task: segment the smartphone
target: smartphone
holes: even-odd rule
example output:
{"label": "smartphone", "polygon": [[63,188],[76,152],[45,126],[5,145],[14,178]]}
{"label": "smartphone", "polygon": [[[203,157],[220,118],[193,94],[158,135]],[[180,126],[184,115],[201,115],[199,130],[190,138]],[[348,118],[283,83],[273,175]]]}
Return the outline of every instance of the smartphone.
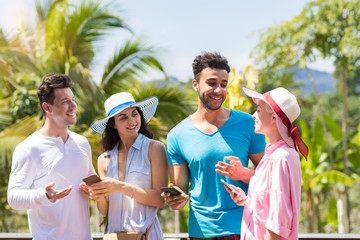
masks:
{"label": "smartphone", "polygon": [[86,184],[86,185],[90,186],[95,183],[102,181],[101,178],[94,174],[94,175],[89,176],[89,177],[83,179],[83,180]]}
{"label": "smartphone", "polygon": [[228,183],[223,179],[220,179],[220,181],[230,189],[235,192],[239,197],[240,195],[240,199],[242,200],[245,198],[240,194],[242,193],[240,193]]}
{"label": "smartphone", "polygon": [[161,187],[160,189],[161,191],[166,193],[170,193],[170,196],[173,196],[182,194],[183,192],[179,190],[174,187]]}

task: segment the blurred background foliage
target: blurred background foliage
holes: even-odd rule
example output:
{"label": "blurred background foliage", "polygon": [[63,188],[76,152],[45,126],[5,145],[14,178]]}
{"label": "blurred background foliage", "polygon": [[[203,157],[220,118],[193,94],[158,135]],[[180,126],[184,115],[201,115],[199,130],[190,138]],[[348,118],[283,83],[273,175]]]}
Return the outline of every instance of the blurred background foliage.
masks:
{"label": "blurred background foliage", "polygon": [[[228,96],[223,106],[251,113],[255,110],[253,104],[240,90],[242,85],[263,93],[277,87],[285,87],[296,95],[302,109],[302,114],[296,124],[300,125],[301,135],[310,148],[309,160],[302,159],[302,201],[300,221],[300,232],[360,232],[360,189],[359,185],[360,151],[360,60],[360,32],[359,1],[317,0],[308,3],[300,14],[292,19],[273,27],[261,30],[258,34],[259,40],[251,55],[255,60],[258,67],[248,66],[243,69],[232,69],[229,77]],[[95,53],[102,50],[100,42],[108,37],[111,31],[118,29],[132,33],[131,27],[121,17],[121,12],[108,3],[98,0],[82,0],[74,4],[64,0],[35,1],[37,18],[36,25],[31,27],[19,26],[17,34],[8,36],[0,29],[0,135],[0,232],[28,232],[26,212],[12,210],[7,203],[6,197],[8,180],[11,167],[12,153],[18,143],[43,125],[43,116],[35,93],[43,75],[52,72],[61,72],[69,75],[75,82],[74,92],[78,106],[78,123],[70,129],[87,137],[92,147],[94,167],[100,151],[100,136],[89,130],[89,124],[104,117],[103,104],[106,98],[119,91],[130,91],[137,101],[156,95],[160,102],[155,116],[149,123],[155,134],[155,138],[165,143],[168,131],[183,119],[196,110],[197,96],[191,85],[191,79],[184,82],[172,79],[156,58],[158,49],[134,38],[117,40],[119,44],[105,65],[100,82],[95,82],[91,67],[94,62]],[[320,58],[334,58],[335,71],[333,77],[336,82],[335,92],[320,93],[314,73],[307,65]],[[180,211],[173,211],[167,205],[157,212],[164,232],[187,232],[188,205]],[[102,221],[94,203],[91,199],[91,223],[93,233],[102,231],[98,224]],[[141,75],[154,70],[163,74],[163,78],[145,82],[141,80]],[[300,68],[308,74],[302,82],[293,80]],[[306,95],[302,90],[303,84],[310,84],[311,90]]]}

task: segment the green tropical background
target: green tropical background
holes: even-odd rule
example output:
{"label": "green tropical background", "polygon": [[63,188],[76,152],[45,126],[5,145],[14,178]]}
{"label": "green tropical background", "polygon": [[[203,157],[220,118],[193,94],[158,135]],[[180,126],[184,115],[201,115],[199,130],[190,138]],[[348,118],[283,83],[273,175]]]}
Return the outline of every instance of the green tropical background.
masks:
{"label": "green tropical background", "polygon": [[[252,113],[255,109],[251,102],[240,91],[241,85],[264,92],[280,86],[287,88],[297,95],[302,109],[301,118],[296,122],[300,127],[302,137],[309,147],[310,153],[308,161],[301,159],[302,175],[302,200],[300,222],[300,232],[360,232],[360,189],[359,185],[360,151],[360,60],[360,2],[355,0],[316,0],[308,3],[300,14],[285,22],[258,32],[258,42],[251,54],[259,67],[248,66],[244,69],[231,69],[228,96],[224,106]],[[111,2],[97,0],[87,1],[36,1],[36,25],[31,27],[20,26],[16,34],[8,35],[0,28],[0,152],[0,232],[28,232],[26,211],[13,211],[7,203],[7,187],[13,151],[17,144],[42,126],[43,118],[36,95],[36,90],[43,75],[52,72],[61,72],[69,75],[75,82],[74,92],[78,106],[78,122],[71,130],[86,136],[92,146],[94,167],[100,151],[99,146],[100,136],[88,129],[93,121],[104,117],[103,104],[106,98],[119,91],[130,91],[137,100],[157,95],[160,103],[156,114],[150,123],[157,139],[165,143],[168,131],[196,109],[197,97],[191,86],[191,79],[186,82],[174,81],[168,74],[157,57],[159,49],[133,37],[121,40],[104,67],[100,82],[94,82],[93,65],[98,63],[94,57],[96,53],[102,51],[102,41],[110,36],[112,31],[119,29],[132,33],[132,29],[122,17],[122,12],[113,7]],[[320,58],[333,58],[335,67],[333,77],[336,81],[335,92],[320,94],[312,70],[307,66]],[[187,232],[187,207],[179,211],[173,211],[167,205],[158,212],[164,232]],[[102,232],[101,220],[95,202],[91,200],[91,224],[93,232]],[[306,81],[312,86],[310,94],[302,94],[302,83],[294,80],[295,73],[301,69],[307,73]],[[160,79],[142,82],[142,75],[150,71],[157,71],[164,76]]]}

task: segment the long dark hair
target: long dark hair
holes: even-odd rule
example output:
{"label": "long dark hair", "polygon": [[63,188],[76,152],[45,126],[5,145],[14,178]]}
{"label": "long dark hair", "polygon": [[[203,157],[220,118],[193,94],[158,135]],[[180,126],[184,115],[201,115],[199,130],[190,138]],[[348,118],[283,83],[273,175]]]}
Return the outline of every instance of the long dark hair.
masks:
{"label": "long dark hair", "polygon": [[[116,129],[115,128],[115,121],[114,117],[110,117],[112,118],[109,118],[104,131],[101,142],[102,147],[102,151],[108,151],[114,148],[114,147],[120,140],[120,138]],[[145,117],[144,119],[143,113],[140,109],[140,108],[136,107],[136,108],[140,115],[141,121],[141,126],[138,132],[142,134],[151,139],[153,139],[154,135],[153,133],[146,122]]]}

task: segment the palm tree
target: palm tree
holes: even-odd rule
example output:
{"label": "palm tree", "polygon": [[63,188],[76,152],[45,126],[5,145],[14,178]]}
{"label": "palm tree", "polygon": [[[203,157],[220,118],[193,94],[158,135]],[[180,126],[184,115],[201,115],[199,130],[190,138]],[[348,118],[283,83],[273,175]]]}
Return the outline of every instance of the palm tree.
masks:
{"label": "palm tree", "polygon": [[[338,170],[332,168],[326,148],[327,143],[325,140],[326,136],[323,127],[322,127],[320,118],[317,118],[314,126],[311,130],[306,123],[300,119],[299,123],[302,133],[303,140],[308,144],[309,152],[308,161],[302,159],[301,163],[302,175],[302,189],[304,201],[303,216],[306,216],[306,220],[302,221],[305,226],[302,226],[306,232],[322,232],[324,231],[323,227],[324,223],[331,223],[327,221],[332,221],[333,227],[337,227],[336,226],[333,216],[322,222],[320,218],[327,217],[320,213],[331,213],[331,201],[335,202],[341,196],[321,198],[321,195],[325,195],[333,188],[337,188],[347,186],[352,186],[356,180],[355,175],[349,176]],[[329,141],[334,153],[338,152],[342,138],[340,126],[333,120],[330,117],[324,116],[325,122],[331,134]],[[320,204],[322,198],[323,204]],[[336,210],[335,212],[335,220],[336,218]],[[340,157],[337,161],[340,162]]]}
{"label": "palm tree", "polygon": [[[13,151],[17,143],[41,126],[42,114],[37,100],[36,91],[43,75],[52,72],[60,72],[69,75],[75,83],[73,91],[77,99],[78,107],[78,124],[71,129],[88,137],[94,153],[93,159],[97,158],[100,135],[95,135],[89,129],[90,123],[103,115],[103,104],[105,99],[112,94],[119,91],[129,91],[133,93],[136,100],[155,95],[159,96],[160,102],[157,114],[151,123],[158,138],[164,141],[168,130],[188,114],[189,108],[184,100],[182,91],[175,87],[166,86],[150,83],[143,84],[139,79],[139,74],[145,72],[149,69],[153,69],[163,72],[166,78],[165,72],[155,55],[157,49],[145,45],[139,41],[133,39],[125,41],[107,62],[100,85],[94,81],[91,69],[96,51],[102,51],[99,43],[106,37],[110,30],[121,29],[131,33],[131,29],[119,15],[115,7],[100,0],[86,0],[76,3],[65,0],[36,1],[37,18],[34,29],[20,26],[16,35],[11,37],[7,36],[0,30],[0,83],[3,87],[0,98],[0,141],[13,143],[0,150],[0,162],[10,162],[11,156],[7,153]],[[0,229],[0,231],[24,231],[19,229],[12,222],[6,225],[11,227]],[[4,226],[5,222],[0,217],[0,226]],[[7,141],[16,137],[16,141]]]}

